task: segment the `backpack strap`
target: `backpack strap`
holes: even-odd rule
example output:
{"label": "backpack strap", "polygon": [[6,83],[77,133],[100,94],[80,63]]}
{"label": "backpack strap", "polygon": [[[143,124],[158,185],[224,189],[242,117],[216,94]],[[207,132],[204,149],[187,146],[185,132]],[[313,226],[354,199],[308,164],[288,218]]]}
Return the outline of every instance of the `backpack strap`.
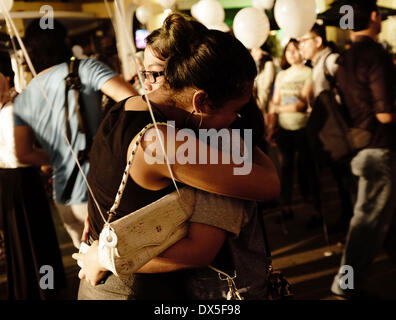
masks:
{"label": "backpack strap", "polygon": [[71,131],[69,121],[68,94],[69,88],[70,90],[73,85],[73,79],[72,75],[73,71],[73,65],[74,61],[71,61],[68,66],[69,72],[66,78],[65,79],[65,92],[64,97],[65,95],[64,110],[65,114],[64,118],[65,122],[65,127],[66,135],[69,141],[71,140]]}
{"label": "backpack strap", "polygon": [[323,68],[324,74],[326,79],[330,84],[331,87],[334,87],[336,82],[335,78],[336,77],[332,75],[329,70],[326,63],[327,63],[327,58],[328,60],[329,56],[333,54],[333,52],[329,52],[324,59]]}
{"label": "backpack strap", "polygon": [[[64,107],[65,111],[65,121],[66,135],[71,144],[71,132],[69,118],[68,91],[73,89],[75,97],[75,109],[78,121],[78,131],[85,135],[85,149],[78,151],[78,160],[81,164],[88,160],[89,151],[92,145],[92,135],[89,129],[85,107],[80,92],[82,86],[78,71],[79,69],[80,60],[72,57],[69,64],[69,73],[65,79],[65,103]],[[79,171],[77,163],[75,165],[72,172],[67,182],[61,197],[62,201],[67,202],[70,198]]]}

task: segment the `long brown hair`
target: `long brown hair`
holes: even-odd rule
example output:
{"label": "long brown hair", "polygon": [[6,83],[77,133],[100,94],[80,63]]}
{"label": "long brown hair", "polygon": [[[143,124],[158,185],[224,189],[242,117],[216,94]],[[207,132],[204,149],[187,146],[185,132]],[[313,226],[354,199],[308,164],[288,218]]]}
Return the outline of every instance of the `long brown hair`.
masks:
{"label": "long brown hair", "polygon": [[292,38],[292,39],[289,40],[284,49],[280,64],[280,65],[283,70],[287,69],[291,66],[287,60],[286,57],[286,52],[289,45],[293,44],[297,49],[299,48],[299,44],[298,40]]}

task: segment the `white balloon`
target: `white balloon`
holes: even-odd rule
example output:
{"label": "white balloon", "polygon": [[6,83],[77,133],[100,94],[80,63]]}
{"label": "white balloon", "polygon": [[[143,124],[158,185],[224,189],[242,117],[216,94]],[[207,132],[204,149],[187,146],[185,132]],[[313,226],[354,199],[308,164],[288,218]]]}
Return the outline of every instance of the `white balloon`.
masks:
{"label": "white balloon", "polygon": [[273,8],[275,0],[252,0],[252,6],[256,8],[269,10]]}
{"label": "white balloon", "polygon": [[173,7],[175,5],[176,1],[177,0],[158,0],[158,1],[164,9],[169,9]]}
{"label": "white balloon", "polygon": [[316,20],[317,15],[316,10],[316,5],[315,0],[277,0],[275,4],[274,14],[278,25],[289,37],[296,38],[300,37],[311,30]]}
{"label": "white balloon", "polygon": [[224,32],[228,32],[230,31],[230,27],[225,23],[223,22],[215,25],[209,26],[207,26],[208,29],[217,30]]}
{"label": "white balloon", "polygon": [[4,11],[3,10],[3,6],[4,5],[6,9],[9,12],[11,9],[13,5],[13,2],[15,1],[11,0],[0,0],[2,3],[3,1],[3,4],[2,6],[1,4],[0,7],[0,12]]}
{"label": "white balloon", "polygon": [[140,23],[145,24],[147,23],[151,15],[151,11],[150,8],[144,5],[137,7],[135,14],[137,19]]}
{"label": "white balloon", "polygon": [[197,15],[196,9],[197,7],[197,3],[196,3],[192,5],[190,10],[192,17],[193,17],[198,20]]}
{"label": "white balloon", "polygon": [[209,26],[221,24],[225,18],[225,12],[221,4],[216,0],[201,0],[191,8],[191,12],[194,18],[195,18],[200,22],[206,26]]}
{"label": "white balloon", "polygon": [[165,9],[163,13],[159,16],[159,20],[160,26],[162,26],[164,21],[172,12],[172,10],[170,9]]}
{"label": "white balloon", "polygon": [[270,24],[268,18],[265,13],[261,10],[253,7],[249,7],[241,10],[237,13],[234,19],[233,23],[233,27],[234,33],[237,39],[241,41],[246,47],[250,49],[257,48],[261,47],[265,42],[268,37],[270,30]]}

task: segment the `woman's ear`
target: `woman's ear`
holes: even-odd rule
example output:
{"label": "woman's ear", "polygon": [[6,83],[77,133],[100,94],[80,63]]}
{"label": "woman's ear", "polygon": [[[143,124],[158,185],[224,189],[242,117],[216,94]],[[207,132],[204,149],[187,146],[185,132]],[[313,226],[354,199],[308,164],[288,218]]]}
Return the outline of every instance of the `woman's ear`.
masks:
{"label": "woman's ear", "polygon": [[315,41],[316,46],[317,48],[321,48],[323,44],[323,41],[321,37],[317,36],[316,36],[314,41]]}
{"label": "woman's ear", "polygon": [[209,108],[208,100],[208,96],[206,92],[202,90],[196,90],[193,96],[193,102],[192,100],[194,110],[198,113],[200,112],[203,113],[207,113],[207,112]]}

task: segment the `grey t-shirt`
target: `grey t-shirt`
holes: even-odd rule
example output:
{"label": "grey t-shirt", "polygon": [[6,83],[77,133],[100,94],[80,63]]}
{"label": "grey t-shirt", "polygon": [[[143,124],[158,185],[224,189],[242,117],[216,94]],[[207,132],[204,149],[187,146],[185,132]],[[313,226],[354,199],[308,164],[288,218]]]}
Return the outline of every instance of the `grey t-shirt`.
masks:
{"label": "grey t-shirt", "polygon": [[[83,176],[78,173],[70,199],[67,203],[62,200],[61,196],[74,169],[75,163],[73,156],[65,140],[64,135],[65,120],[64,116],[65,94],[64,78],[69,74],[68,66],[66,62],[57,65],[33,79],[21,94],[16,97],[13,110],[15,126],[29,126],[33,131],[35,137],[43,149],[48,153],[53,171],[54,198],[58,203],[69,205],[86,203],[88,199],[88,191]],[[80,91],[87,115],[87,125],[92,135],[95,135],[101,121],[101,89],[106,82],[117,75],[114,71],[101,62],[94,59],[82,59],[79,66],[79,74],[82,85]],[[69,120],[71,130],[71,142],[75,153],[85,148],[85,135],[78,131],[78,119],[75,110],[75,99],[73,90],[68,90]],[[88,175],[89,163],[85,161],[82,165],[83,172]],[[46,93],[50,104],[46,100],[40,89],[39,81]]]}
{"label": "grey t-shirt", "polygon": [[195,206],[191,217],[189,221],[191,222],[200,223],[216,227],[229,232],[237,236],[238,236],[244,221],[247,218],[244,206],[245,204],[243,200],[235,199],[205,192],[200,190],[196,190]]}

